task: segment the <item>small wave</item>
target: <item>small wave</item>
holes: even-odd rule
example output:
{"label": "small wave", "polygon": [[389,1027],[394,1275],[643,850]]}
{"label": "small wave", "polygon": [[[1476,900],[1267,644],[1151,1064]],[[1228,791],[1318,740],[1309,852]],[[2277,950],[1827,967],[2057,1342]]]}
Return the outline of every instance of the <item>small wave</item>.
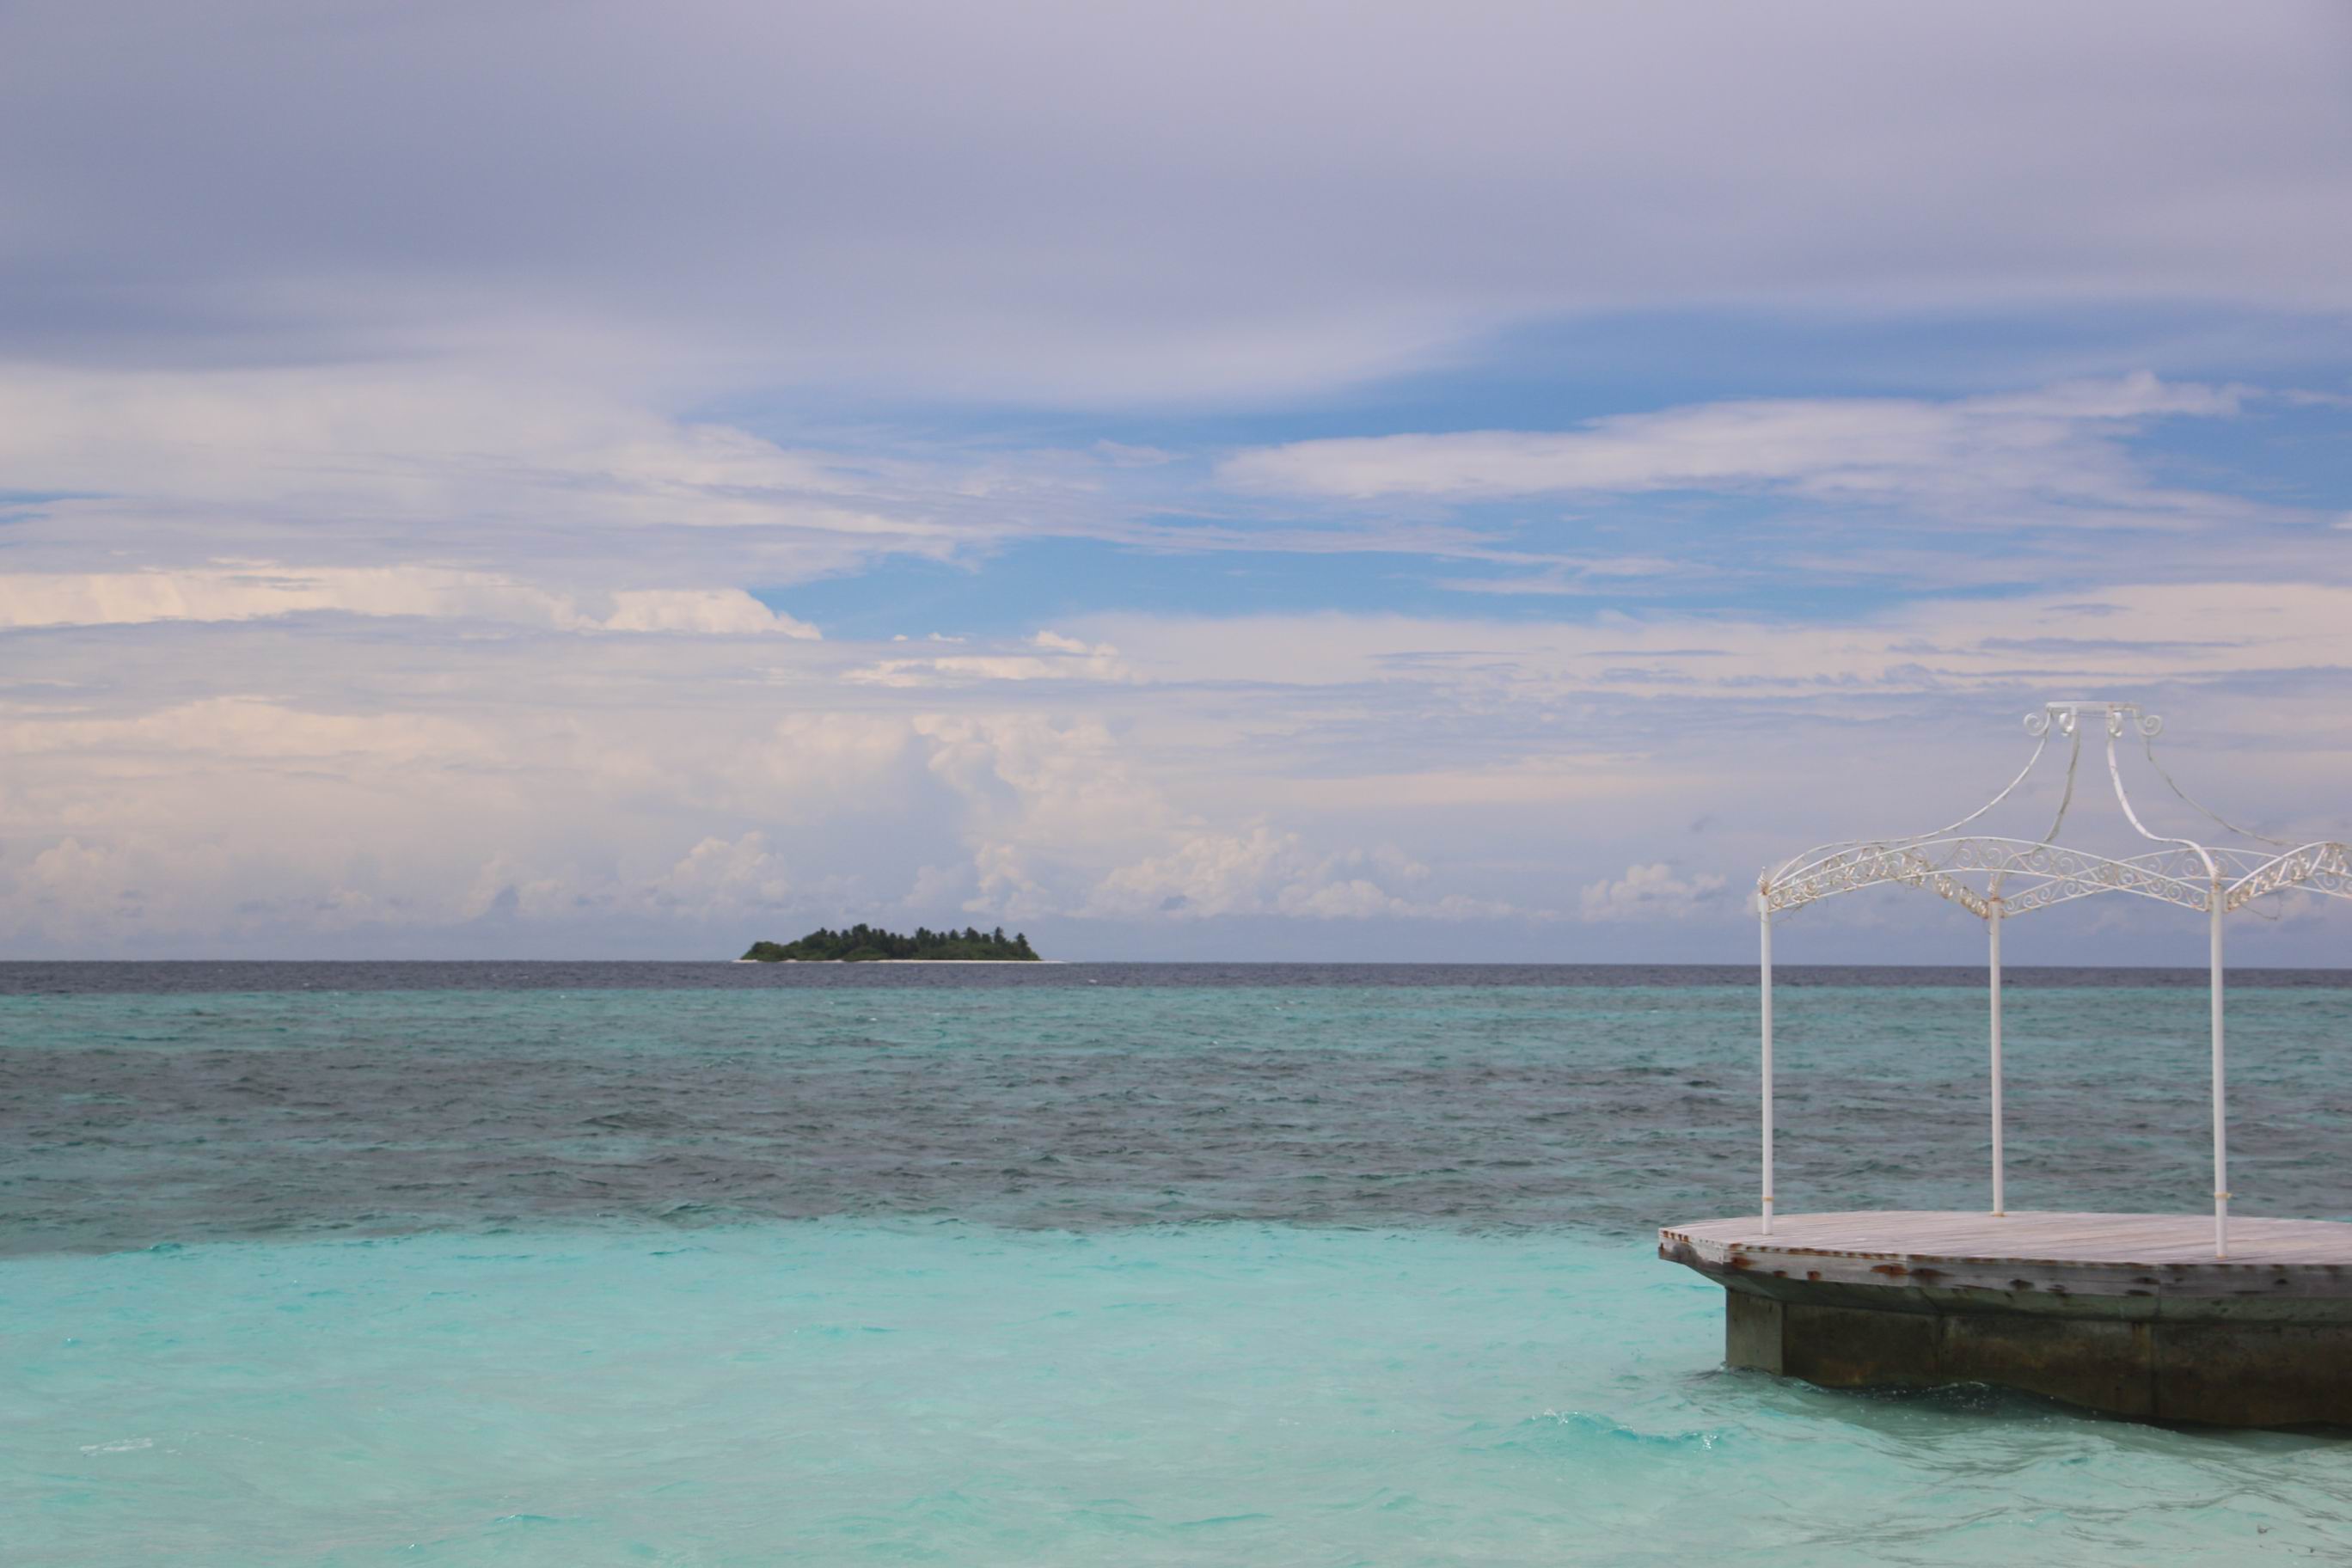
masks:
{"label": "small wave", "polygon": [[1601,1415],[1578,1410],[1561,1411],[1547,1410],[1523,1425],[1550,1424],[1599,1438],[1650,1447],[1691,1450],[1710,1450],[1728,1443],[1728,1434],[1713,1430],[1689,1430],[1678,1432],[1642,1432]]}

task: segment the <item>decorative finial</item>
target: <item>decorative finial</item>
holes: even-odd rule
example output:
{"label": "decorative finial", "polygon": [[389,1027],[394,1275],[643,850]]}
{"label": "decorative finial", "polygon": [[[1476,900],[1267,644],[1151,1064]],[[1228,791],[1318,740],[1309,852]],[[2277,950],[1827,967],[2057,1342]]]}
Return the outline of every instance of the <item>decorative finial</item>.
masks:
{"label": "decorative finial", "polygon": [[2041,711],[2025,716],[2024,724],[2027,733],[2037,738],[2045,737],[2054,727],[2061,735],[2074,736],[2085,715],[2098,715],[2110,737],[2120,737],[2132,730],[2151,740],[2164,729],[2162,718],[2143,712],[2137,703],[2085,700],[2053,700],[2046,703]]}

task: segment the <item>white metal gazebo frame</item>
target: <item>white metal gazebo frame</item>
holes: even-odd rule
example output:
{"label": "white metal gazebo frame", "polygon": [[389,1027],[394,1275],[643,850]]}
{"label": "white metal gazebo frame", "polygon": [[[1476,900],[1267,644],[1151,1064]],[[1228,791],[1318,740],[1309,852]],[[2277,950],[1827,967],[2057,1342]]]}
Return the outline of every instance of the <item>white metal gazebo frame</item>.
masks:
{"label": "white metal gazebo frame", "polygon": [[[2223,920],[2258,899],[2291,888],[2352,899],[2352,851],[2343,842],[2319,841],[2294,846],[2234,826],[2188,797],[2156,760],[2152,745],[2164,722],[2131,703],[2060,700],[2024,721],[2036,744],[2022,770],[1990,801],[1957,821],[1921,835],[1822,844],[1764,871],[1757,882],[1761,950],[1761,1231],[1771,1234],[1774,1205],[1772,929],[1774,917],[1832,896],[1888,883],[1925,889],[1985,920],[1989,931],[1992,1215],[2005,1215],[2002,1090],[2001,932],[2006,919],[2081,898],[2128,892],[2207,914],[2210,931],[2210,1034],[2213,1188],[2216,1257],[2228,1256],[2227,1133],[2224,1039]],[[2094,723],[2105,731],[2105,763],[2115,796],[2132,830],[2159,847],[2118,859],[2056,842],[2073,802],[2085,730]],[[2141,820],[2126,790],[2117,745],[2128,734],[2137,738],[2150,765],[2182,801],[2240,837],[2279,847],[2274,853],[2153,833]],[[2053,733],[2068,742],[2064,787],[2050,828],[2037,840],[1960,834],[2021,787],[2049,750]]]}

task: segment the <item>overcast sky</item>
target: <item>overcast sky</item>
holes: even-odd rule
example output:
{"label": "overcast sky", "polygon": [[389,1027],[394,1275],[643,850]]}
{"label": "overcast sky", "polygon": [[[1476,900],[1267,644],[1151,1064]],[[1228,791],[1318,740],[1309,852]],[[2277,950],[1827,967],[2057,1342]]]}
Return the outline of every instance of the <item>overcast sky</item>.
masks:
{"label": "overcast sky", "polygon": [[[2352,8],[2313,3],[1396,5],[58,4],[0,4],[0,955],[720,955],[826,922],[1006,925],[1065,957],[1745,959],[1758,866],[1817,839],[1948,821],[1996,790],[2024,759],[2021,716],[2052,695],[2137,698],[2165,715],[2173,776],[2227,814],[2284,837],[2352,833]],[[1899,889],[1819,908],[1790,927],[1790,958],[1971,961],[1981,927]],[[2011,961],[2198,962],[2200,922],[2154,906],[2053,913],[2009,938]],[[2347,963],[2352,920],[2292,905],[2233,940],[2252,962]]]}

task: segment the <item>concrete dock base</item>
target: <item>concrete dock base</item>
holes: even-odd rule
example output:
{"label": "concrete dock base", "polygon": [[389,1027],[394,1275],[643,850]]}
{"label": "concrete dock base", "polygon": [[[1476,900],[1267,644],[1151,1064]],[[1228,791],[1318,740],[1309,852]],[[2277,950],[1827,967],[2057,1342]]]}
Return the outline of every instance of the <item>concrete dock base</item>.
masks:
{"label": "concrete dock base", "polygon": [[[2204,1258],[2168,1258],[2144,1236],[2104,1243],[2084,1237],[2085,1220],[2171,1223],[2150,1216],[1883,1215],[1784,1216],[1769,1238],[1731,1221],[1661,1232],[1661,1255],[1712,1278],[1726,1289],[1725,1362],[1833,1388],[1911,1387],[1975,1382],[2019,1389],[2123,1416],[2229,1426],[2352,1426],[2352,1226],[2250,1221],[2245,1250],[2217,1260],[2204,1235]],[[1956,1219],[1991,1228],[2006,1254],[1948,1234]],[[2053,1218],[2075,1222],[2070,1254],[2046,1244]],[[2261,1225],[2282,1226],[2263,1244]]]}
{"label": "concrete dock base", "polygon": [[2080,1315],[1903,1310],[1783,1300],[1735,1287],[1727,1289],[1725,1362],[1833,1388],[1927,1386],[1973,1382],[2021,1389],[2104,1412],[2148,1419],[2222,1426],[2284,1426],[2352,1422],[2352,1324],[2225,1321],[2200,1322],[2126,1321]]}

